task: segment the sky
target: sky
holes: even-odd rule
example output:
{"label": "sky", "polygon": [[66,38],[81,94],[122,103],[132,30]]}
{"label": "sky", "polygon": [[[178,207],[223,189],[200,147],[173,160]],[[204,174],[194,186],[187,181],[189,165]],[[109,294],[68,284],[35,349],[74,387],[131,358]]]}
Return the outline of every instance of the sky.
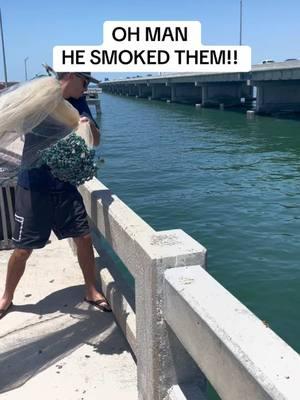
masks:
{"label": "sky", "polygon": [[[97,0],[59,0],[44,1],[30,0],[0,0],[0,6],[2,13],[7,68],[9,81],[21,81],[25,79],[25,58],[27,57],[28,79],[44,72],[41,64],[46,62],[52,66],[52,50],[54,45],[100,45],[102,41],[102,26],[104,21],[149,20],[200,21],[202,26],[202,43],[206,45],[239,45],[240,15],[240,0],[149,0],[144,2],[140,0],[111,0],[107,1]],[[251,46],[252,52],[252,64],[260,63],[263,59],[271,59],[277,61],[282,61],[288,58],[300,58],[300,0],[243,0],[243,44]],[[134,75],[134,73],[93,73],[95,77],[103,80],[105,76],[111,79]],[[3,57],[0,49],[0,81],[4,81]]]}

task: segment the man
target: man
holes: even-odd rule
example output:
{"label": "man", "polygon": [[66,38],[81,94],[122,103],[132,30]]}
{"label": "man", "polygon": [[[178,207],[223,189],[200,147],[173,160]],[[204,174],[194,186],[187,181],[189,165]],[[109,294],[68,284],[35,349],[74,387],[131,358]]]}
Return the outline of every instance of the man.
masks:
{"label": "man", "polygon": [[[0,302],[0,319],[5,315],[12,305],[13,296],[20,279],[24,272],[27,261],[34,249],[45,247],[52,229],[59,239],[72,237],[77,247],[77,256],[83,275],[85,283],[85,296],[84,300],[103,311],[111,311],[109,304],[102,294],[96,288],[96,272],[94,255],[86,211],[81,196],[76,187],[67,182],[61,181],[53,176],[50,170],[45,164],[40,167],[29,169],[23,168],[19,174],[16,192],[16,209],[15,226],[13,238],[16,247],[9,260],[8,265],[5,289]],[[89,123],[91,128],[95,145],[99,144],[99,131],[82,96],[90,81],[95,81],[89,73],[59,73],[57,76],[61,85],[63,97],[71,102],[81,113],[83,108],[88,117],[81,117],[81,123]],[[22,158],[22,164],[26,166],[26,158],[32,145],[42,140],[40,134],[28,133],[25,137],[24,148]],[[47,125],[45,128],[42,123],[36,130],[47,130]]]}

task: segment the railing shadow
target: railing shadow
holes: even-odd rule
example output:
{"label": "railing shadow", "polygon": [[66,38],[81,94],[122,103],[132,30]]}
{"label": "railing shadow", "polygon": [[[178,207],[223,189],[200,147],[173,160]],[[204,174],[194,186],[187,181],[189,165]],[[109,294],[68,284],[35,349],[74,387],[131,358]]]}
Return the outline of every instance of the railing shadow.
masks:
{"label": "railing shadow", "polygon": [[[76,303],[78,292],[82,290],[80,285],[55,292],[46,297],[38,303],[19,306],[14,306],[13,311],[29,312],[43,315],[38,321],[35,317],[24,322],[24,326],[3,335],[0,339],[0,345],[5,350],[0,353],[0,394],[21,386],[34,376],[46,369],[71,353],[85,343],[93,346],[95,352],[103,354],[119,354],[129,350],[124,338],[118,334],[112,313],[103,313],[91,307],[86,303]],[[45,315],[56,311],[61,312],[49,317]]]}
{"label": "railing shadow", "polygon": [[101,199],[103,206],[103,220],[105,232],[106,239],[110,244],[112,241],[112,236],[110,226],[109,218],[109,214],[108,210],[110,205],[111,205],[114,200],[112,196],[112,192],[108,189],[105,189],[101,190],[97,190],[92,192],[91,195],[92,200],[91,201],[91,217],[92,221],[97,221],[98,212],[97,207],[97,199]]}
{"label": "railing shadow", "polygon": [[[125,307],[122,296],[120,296],[120,291],[130,306],[135,313],[135,302],[134,291],[128,285],[123,276],[120,275],[120,272],[114,262],[106,251],[102,248],[100,248],[99,241],[99,236],[96,240],[97,245],[96,247],[98,251],[102,251],[100,257],[96,257],[97,275],[99,279],[99,283],[101,287],[101,291],[106,294],[110,302],[113,306],[113,310],[117,313],[117,322],[124,334],[126,330],[126,322],[129,314]],[[113,282],[108,283],[105,289],[103,288],[100,276],[102,270],[104,270],[107,269],[113,279]],[[133,358],[136,363],[136,356],[133,350],[129,344],[128,350]],[[101,353],[105,348],[107,343],[101,343]],[[111,341],[110,337],[106,340]],[[124,335],[123,337],[125,341],[126,340]]]}

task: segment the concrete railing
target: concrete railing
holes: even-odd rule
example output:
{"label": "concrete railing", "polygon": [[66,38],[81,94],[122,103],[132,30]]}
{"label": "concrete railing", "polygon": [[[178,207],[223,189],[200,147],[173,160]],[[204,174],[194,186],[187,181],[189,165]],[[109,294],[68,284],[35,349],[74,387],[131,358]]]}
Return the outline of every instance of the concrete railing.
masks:
{"label": "concrete railing", "polygon": [[110,301],[116,318],[137,358],[139,399],[147,400],[180,399],[205,399],[206,377],[224,400],[300,399],[300,362],[298,354],[294,351],[205,271],[206,259],[206,249],[181,230],[156,232],[98,180],[94,179],[79,188],[96,234],[95,245],[97,251],[103,255],[103,250],[97,239],[97,233],[102,235],[135,279],[134,301],[132,302],[120,275],[107,258],[107,268],[101,270],[102,289]]}

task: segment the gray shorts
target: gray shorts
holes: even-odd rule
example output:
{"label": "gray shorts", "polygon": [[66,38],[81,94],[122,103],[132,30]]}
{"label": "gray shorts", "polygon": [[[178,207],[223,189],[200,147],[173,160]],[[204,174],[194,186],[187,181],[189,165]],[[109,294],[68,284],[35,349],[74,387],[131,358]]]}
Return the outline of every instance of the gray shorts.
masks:
{"label": "gray shorts", "polygon": [[52,229],[56,236],[60,239],[83,236],[89,233],[90,231],[87,219],[87,215],[81,195],[77,190],[71,191],[53,192],[45,193],[37,192],[25,189],[17,184],[16,193],[15,220],[13,239],[16,248],[35,249],[44,247],[49,239]]}

